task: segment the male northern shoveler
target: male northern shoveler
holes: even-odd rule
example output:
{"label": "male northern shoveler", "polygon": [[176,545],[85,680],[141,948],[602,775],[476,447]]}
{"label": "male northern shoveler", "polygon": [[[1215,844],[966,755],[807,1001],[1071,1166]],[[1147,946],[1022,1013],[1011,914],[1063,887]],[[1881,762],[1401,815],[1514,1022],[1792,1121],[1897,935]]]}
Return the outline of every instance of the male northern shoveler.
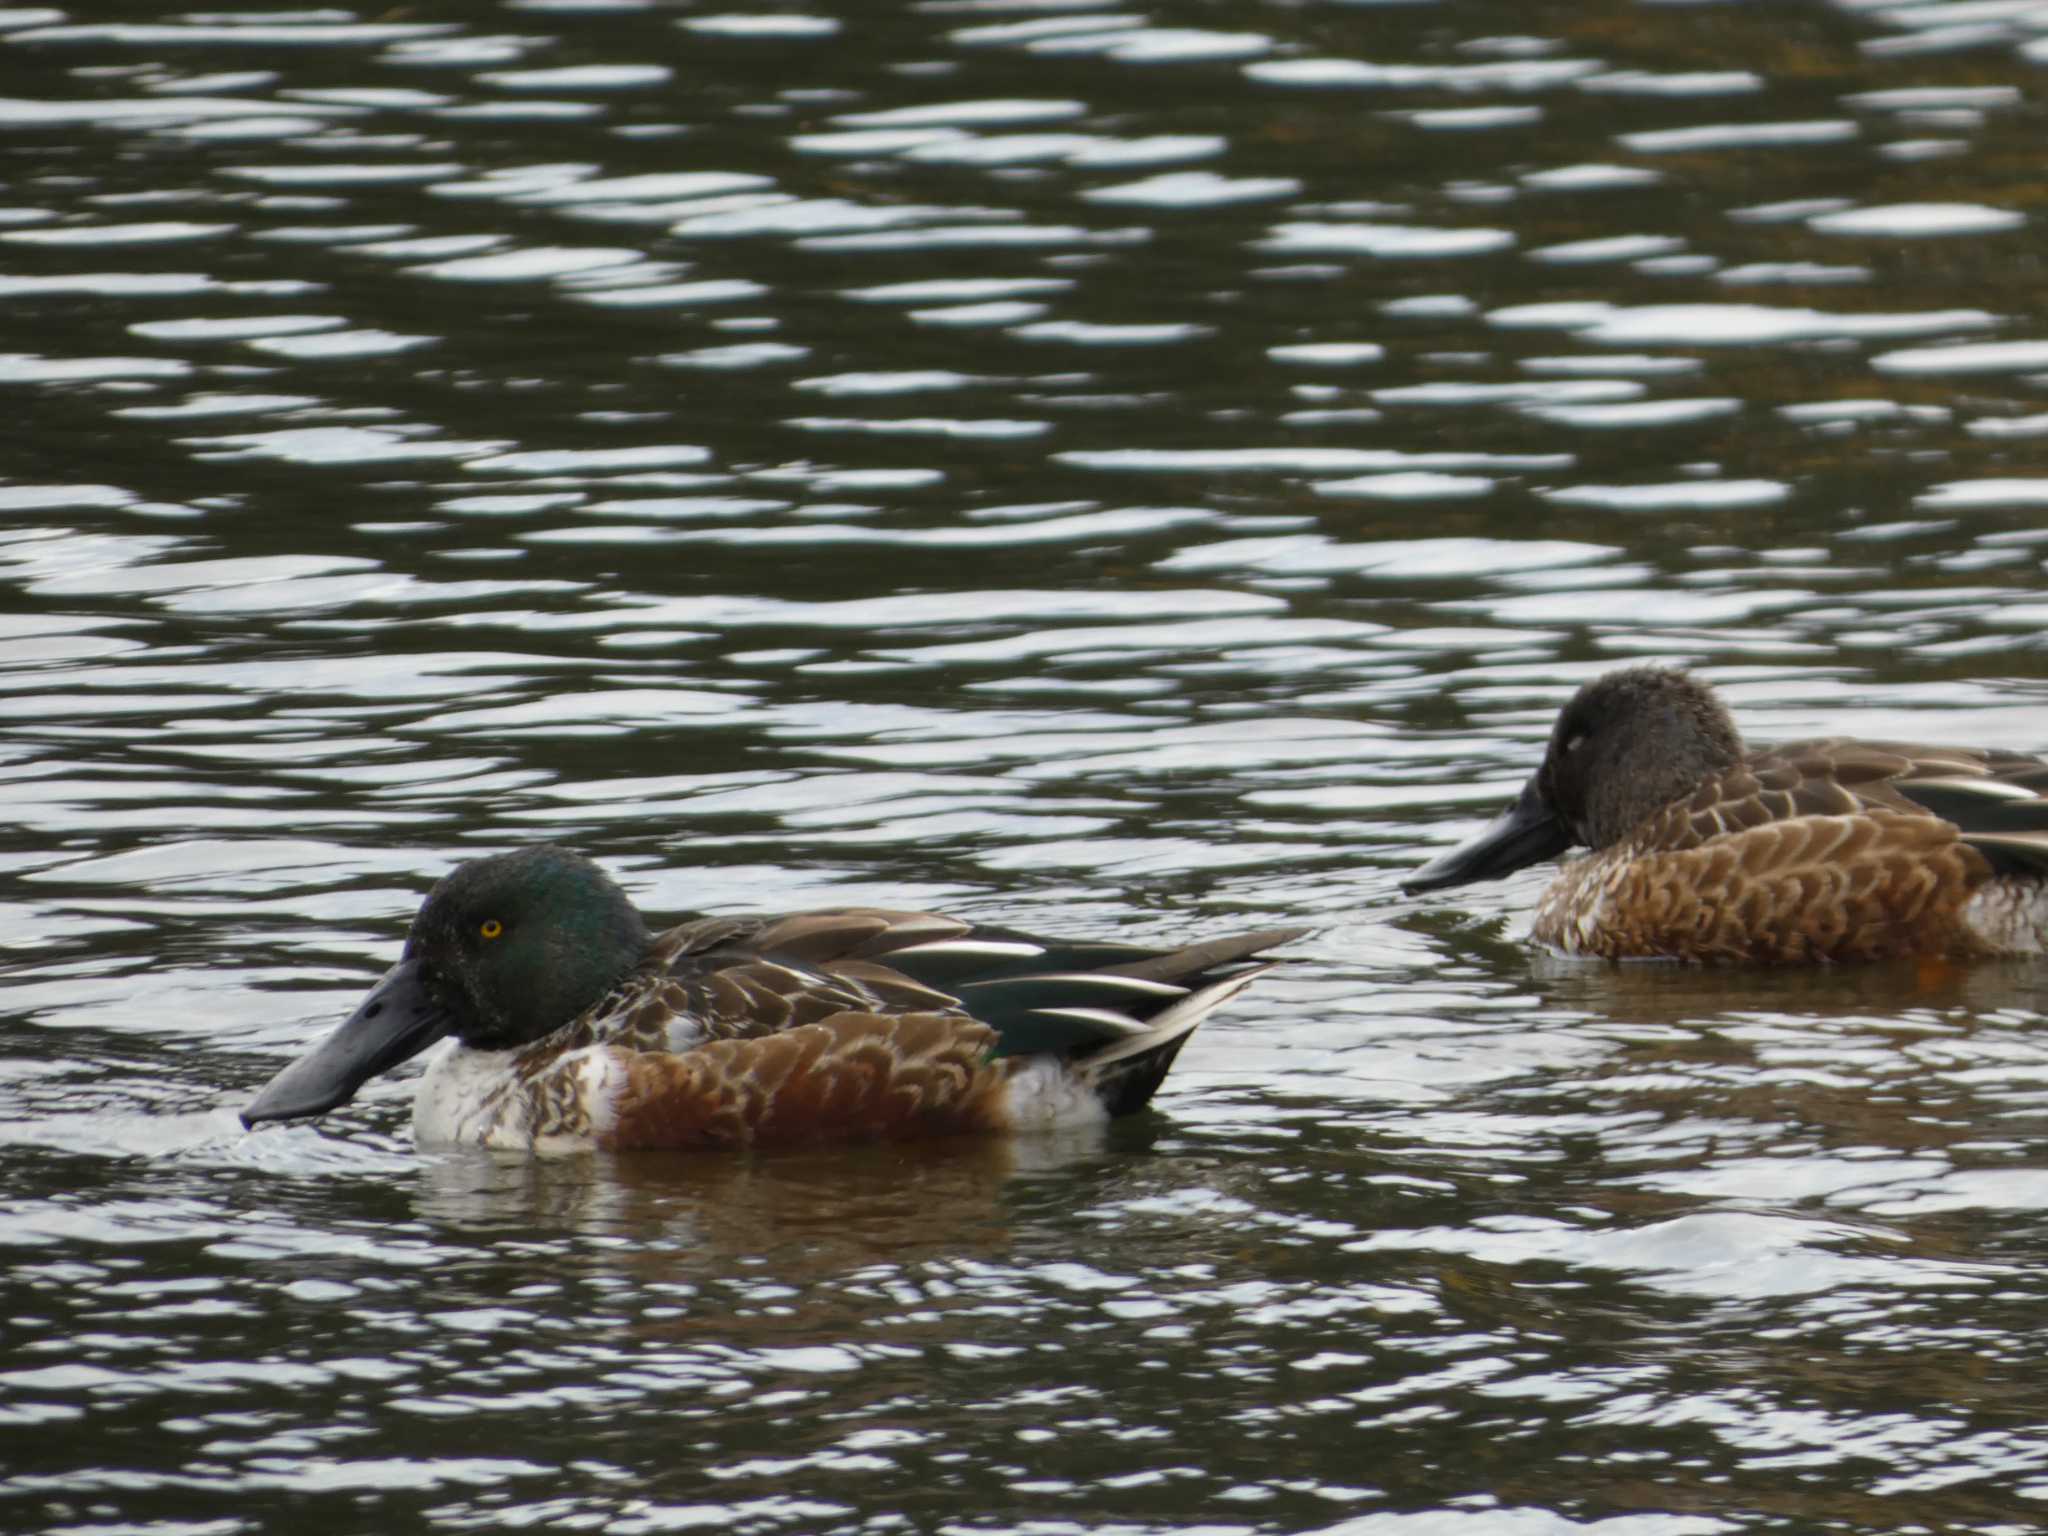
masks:
{"label": "male northern shoveler", "polygon": [[592,862],[557,846],[541,846],[464,863],[435,886],[416,915],[402,957],[331,1037],[277,1074],[242,1114],[245,1125],[320,1115],[349,1101],[363,1083],[451,1035],[456,1045],[431,1066],[414,1099],[418,1140],[523,1149],[719,1147],[1049,1129],[1134,1112],[1148,1103],[1196,1025],[1266,969],[1252,958],[1307,930],[1269,929],[1164,952],[1106,943],[1044,944],[932,914],[853,908],[777,917],[703,918],[654,934],[624,892]]}
{"label": "male northern shoveler", "polygon": [[1572,954],[1774,963],[1936,956],[2034,955],[2048,951],[2048,759],[2016,752],[1831,738],[1746,749],[1724,705],[1705,683],[1682,672],[1646,666],[1612,672],[1580,688],[1556,721],[1544,759],[1513,805],[1469,843],[1431,860],[1403,882],[1410,893],[1497,877],[1584,845],[1592,854],[1566,864],[1538,902],[1533,936]]}

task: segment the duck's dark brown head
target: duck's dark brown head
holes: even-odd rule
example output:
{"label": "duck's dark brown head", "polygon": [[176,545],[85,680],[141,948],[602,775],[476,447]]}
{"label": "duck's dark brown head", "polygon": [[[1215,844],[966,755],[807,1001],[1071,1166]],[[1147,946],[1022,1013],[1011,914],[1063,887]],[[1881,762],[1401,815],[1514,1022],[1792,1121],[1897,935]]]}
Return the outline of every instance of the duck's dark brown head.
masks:
{"label": "duck's dark brown head", "polygon": [[1657,810],[1693,792],[1711,777],[1736,765],[1744,748],[1731,716],[1707,684],[1685,672],[1643,665],[1609,673],[1581,687],[1558,715],[1543,761],[1510,808],[1471,841],[1425,864],[1402,883],[1412,893],[1500,877],[1582,845],[1598,851],[1622,840]]}

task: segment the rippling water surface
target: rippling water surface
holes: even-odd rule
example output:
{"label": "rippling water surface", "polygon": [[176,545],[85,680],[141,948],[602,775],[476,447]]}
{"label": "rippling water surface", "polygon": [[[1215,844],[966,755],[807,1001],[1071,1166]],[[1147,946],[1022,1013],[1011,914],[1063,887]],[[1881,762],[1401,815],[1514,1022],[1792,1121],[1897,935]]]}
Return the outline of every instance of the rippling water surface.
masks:
{"label": "rippling water surface", "polygon": [[[2034,4],[1097,4],[1018,0],[737,8],[628,0],[177,11],[111,1],[0,10],[0,762],[4,1045],[0,1045],[0,1527],[70,1533],[405,1529],[1468,1533],[2035,1530],[2047,1519],[2048,1055],[2035,965],[1730,975],[1560,964],[1519,938],[1542,876],[1407,901],[1397,874],[1468,832],[1520,781],[1571,686],[1636,657],[1699,666],[1758,737],[1833,731],[2048,747],[2042,143],[2048,12]],[[549,837],[598,855],[658,914],[888,900],[1034,928],[1145,940],[1299,921],[1319,933],[1192,1044],[1153,1115],[1077,1140],[779,1157],[508,1160],[414,1150],[402,1080],[324,1123],[244,1136],[233,1111],[389,962],[424,886],[461,857]]]}

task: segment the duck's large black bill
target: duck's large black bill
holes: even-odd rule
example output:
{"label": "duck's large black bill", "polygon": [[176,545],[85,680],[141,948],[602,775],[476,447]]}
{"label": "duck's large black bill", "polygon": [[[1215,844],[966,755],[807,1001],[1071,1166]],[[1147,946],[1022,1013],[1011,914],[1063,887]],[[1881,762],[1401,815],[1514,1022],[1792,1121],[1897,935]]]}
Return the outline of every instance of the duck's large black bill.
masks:
{"label": "duck's large black bill", "polygon": [[1403,890],[1411,894],[1501,877],[1541,861],[1557,858],[1576,842],[1570,830],[1541,797],[1533,776],[1515,802],[1471,841],[1426,863],[1401,881]]}
{"label": "duck's large black bill", "polygon": [[241,1114],[243,1125],[316,1116],[348,1102],[365,1082],[419,1053],[448,1033],[448,1017],[432,1001],[422,984],[416,960],[401,960],[379,981],[347,1021],[319,1045],[278,1073]]}

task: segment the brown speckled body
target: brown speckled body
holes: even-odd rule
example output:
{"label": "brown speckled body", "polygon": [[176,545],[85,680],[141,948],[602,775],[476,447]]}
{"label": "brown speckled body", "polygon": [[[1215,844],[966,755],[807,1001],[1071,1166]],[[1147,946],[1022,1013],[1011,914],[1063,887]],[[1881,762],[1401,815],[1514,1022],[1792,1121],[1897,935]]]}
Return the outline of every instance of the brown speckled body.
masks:
{"label": "brown speckled body", "polygon": [[627,1058],[616,1119],[599,1144],[617,1147],[726,1147],[1000,1131],[1009,1127],[1003,1092],[1017,1063],[1014,1059],[990,1060],[995,1032],[957,1013],[849,1014],[761,1039],[717,1041],[686,1053],[638,1053]]}
{"label": "brown speckled body", "polygon": [[[932,914],[856,909],[779,918],[697,920],[656,935],[639,967],[604,998],[554,1033],[510,1052],[455,1048],[435,1060],[415,1099],[415,1128],[420,1141],[523,1148],[727,1148],[1001,1132],[1106,1118],[1110,1073],[1152,1074],[1138,1102],[1151,1093],[1192,1025],[1258,973],[1243,960],[1292,933],[1249,935],[1160,955],[1132,949],[1126,965],[1091,963],[1094,974],[1056,977],[1061,984],[1125,989],[1176,1032],[1121,1062],[1116,1052],[1070,1062],[1042,1054],[1001,1055],[998,1032],[959,998],[898,970],[919,947],[982,943],[970,924]],[[1183,1026],[1169,1021],[1175,998],[1185,998]]]}
{"label": "brown speckled body", "polygon": [[953,996],[919,984],[883,962],[886,956],[918,945],[964,937],[973,931],[968,923],[932,914],[872,909],[848,909],[771,918],[705,918],[679,925],[657,936],[637,972],[557,1039],[567,1048],[597,1040],[642,1051],[675,1050],[710,1040],[734,1040],[767,1036],[850,1012],[958,1009]]}
{"label": "brown speckled body", "polygon": [[534,1152],[600,1148],[724,1148],[1053,1130],[1092,1125],[1144,1109],[1200,1023],[1270,967],[1263,954],[1306,931],[1269,928],[1162,950],[1095,940],[1035,939],[932,913],[853,907],[782,916],[696,919],[656,933],[621,886],[590,858],[545,842],[465,861],[436,882],[411,922],[403,952],[338,1028],[274,1074],[241,1113],[245,1126],[313,1118],[346,1104],[364,1083],[439,1045],[412,1101],[417,1141]]}
{"label": "brown speckled body", "polygon": [[1615,845],[1565,864],[1538,904],[1533,937],[1569,953],[1609,957],[1663,957],[1702,962],[1790,963],[1879,959],[1914,955],[1968,958],[1997,954],[2038,954],[2048,947],[2048,889],[2038,878],[1999,874],[1984,849],[1997,846],[1998,833],[1969,834],[1912,797],[1923,785],[2008,786],[1987,804],[2036,804],[2043,760],[2023,754],[1823,739],[1761,749],[1656,814]]}

